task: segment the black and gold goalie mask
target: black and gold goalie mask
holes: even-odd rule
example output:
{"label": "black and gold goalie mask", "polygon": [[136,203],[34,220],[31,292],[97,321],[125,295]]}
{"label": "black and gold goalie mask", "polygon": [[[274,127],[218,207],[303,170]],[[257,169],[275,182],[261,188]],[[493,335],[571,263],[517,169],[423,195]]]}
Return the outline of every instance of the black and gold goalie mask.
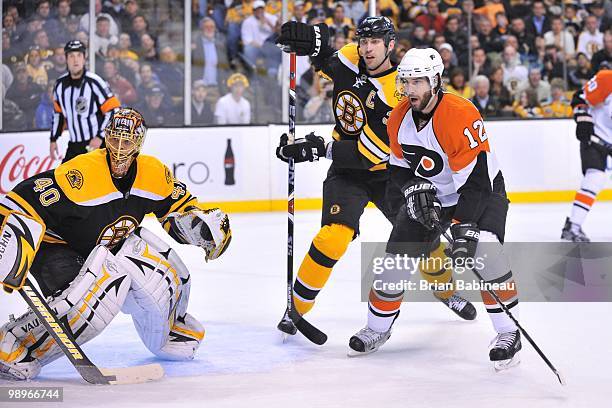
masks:
{"label": "black and gold goalie mask", "polygon": [[110,120],[105,129],[105,134],[106,148],[109,155],[111,166],[111,172],[114,178],[119,178],[125,176],[132,162],[140,151],[145,139],[146,131],[146,125],[143,117],[137,110],[130,108],[121,108],[114,112]]}

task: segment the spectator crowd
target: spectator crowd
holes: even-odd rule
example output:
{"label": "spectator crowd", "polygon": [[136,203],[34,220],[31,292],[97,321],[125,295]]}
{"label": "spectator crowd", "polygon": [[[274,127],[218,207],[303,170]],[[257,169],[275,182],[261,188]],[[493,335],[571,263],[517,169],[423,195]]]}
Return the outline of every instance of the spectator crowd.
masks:
{"label": "spectator crowd", "polygon": [[[123,105],[134,106],[142,112],[151,126],[181,126],[184,122],[184,12],[192,14],[191,74],[191,116],[193,125],[268,123],[281,121],[281,52],[275,44],[281,23],[281,0],[193,0],[191,10],[185,11],[182,0],[95,0],[93,43],[89,44],[90,34],[89,2],[81,0],[3,0],[2,69],[3,130],[50,129],[53,109],[53,83],[66,69],[63,45],[72,38],[81,40],[95,56],[95,71],[106,80]],[[397,63],[411,47],[434,47],[439,51],[445,66],[443,77],[446,90],[471,99],[485,117],[571,117],[570,94],[585,84],[603,64],[612,64],[612,0],[439,0],[377,0],[377,14],[388,16],[395,24],[398,39],[392,57]],[[333,47],[337,49],[354,40],[355,29],[367,13],[368,1],[354,0],[289,0],[288,9],[292,19],[312,24],[325,23],[331,28]],[[307,56],[298,59],[298,119],[303,122],[328,122],[333,120],[330,84],[314,73]]]}

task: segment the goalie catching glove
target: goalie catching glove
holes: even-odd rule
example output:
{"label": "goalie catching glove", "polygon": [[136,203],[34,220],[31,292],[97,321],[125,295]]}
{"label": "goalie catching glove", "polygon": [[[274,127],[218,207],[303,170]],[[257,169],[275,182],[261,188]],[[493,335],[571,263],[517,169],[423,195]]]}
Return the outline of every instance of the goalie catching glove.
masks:
{"label": "goalie catching glove", "polygon": [[206,253],[206,261],[218,258],[227,248],[231,240],[231,231],[228,216],[219,209],[215,208],[207,210],[192,209],[182,213],[171,213],[168,217],[170,224],[170,228],[169,232],[170,236],[179,242],[185,244],[191,244],[203,248]]}
{"label": "goalie catching glove", "polygon": [[280,143],[276,150],[276,154],[279,159],[286,162],[292,157],[295,163],[319,161],[317,160],[321,157],[326,157],[326,146],[323,138],[314,134],[313,131],[304,138],[296,139],[294,144],[288,144],[288,138],[286,134],[281,135]]}

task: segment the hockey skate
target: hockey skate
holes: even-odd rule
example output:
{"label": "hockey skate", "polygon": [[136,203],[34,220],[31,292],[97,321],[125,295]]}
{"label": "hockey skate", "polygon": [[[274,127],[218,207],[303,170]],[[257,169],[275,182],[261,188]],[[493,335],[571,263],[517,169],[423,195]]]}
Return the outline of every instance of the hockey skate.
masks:
{"label": "hockey skate", "polygon": [[349,343],[350,349],[348,353],[348,357],[353,357],[365,355],[375,352],[381,346],[390,338],[391,332],[391,328],[387,331],[383,333],[377,332],[366,326],[350,338]]}
{"label": "hockey skate", "polygon": [[446,299],[440,298],[434,292],[434,297],[447,306],[451,310],[464,320],[473,320],[477,317],[477,312],[474,306],[467,300],[458,295],[454,294],[450,297]]}
{"label": "hockey skate", "polygon": [[564,226],[562,230],[561,239],[573,242],[590,242],[590,240],[582,230],[581,226],[575,224],[570,221],[569,217],[567,217]]}
{"label": "hockey skate", "polygon": [[284,314],[281,320],[276,327],[282,332],[283,339],[284,343],[290,335],[295,335],[297,331],[297,328],[295,324],[289,316],[288,309],[287,309]]}
{"label": "hockey skate", "polygon": [[497,372],[510,368],[520,363],[520,359],[518,353],[522,348],[520,336],[520,332],[517,330],[512,332],[501,333],[496,336],[491,343],[492,347],[489,352],[490,360],[494,363],[494,367]]}

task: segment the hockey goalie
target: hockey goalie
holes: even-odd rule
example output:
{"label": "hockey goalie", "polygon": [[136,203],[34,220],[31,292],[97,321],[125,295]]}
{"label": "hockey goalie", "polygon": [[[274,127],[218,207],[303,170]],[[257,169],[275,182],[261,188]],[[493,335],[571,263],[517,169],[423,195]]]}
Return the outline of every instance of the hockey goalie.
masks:
{"label": "hockey goalie", "polygon": [[[146,124],[141,114],[130,107],[116,110],[105,129],[105,147],[77,157],[52,170],[39,174],[20,183],[0,201],[0,280],[7,292],[20,289],[24,285],[28,271],[34,277],[50,306],[73,334],[79,345],[87,342],[102,332],[120,311],[130,314],[141,340],[152,353],[163,359],[192,360],[204,336],[204,328],[196,318],[187,312],[190,287],[190,272],[175,251],[152,232],[139,226],[146,214],[153,213],[171,237],[179,243],[199,246],[204,249],[206,260],[212,260],[224,253],[232,239],[228,216],[218,209],[206,209],[158,159],[140,153],[146,134]],[[0,328],[0,379],[25,380],[36,377],[43,366],[62,356],[62,352],[31,311],[16,319],[12,319]]]}

